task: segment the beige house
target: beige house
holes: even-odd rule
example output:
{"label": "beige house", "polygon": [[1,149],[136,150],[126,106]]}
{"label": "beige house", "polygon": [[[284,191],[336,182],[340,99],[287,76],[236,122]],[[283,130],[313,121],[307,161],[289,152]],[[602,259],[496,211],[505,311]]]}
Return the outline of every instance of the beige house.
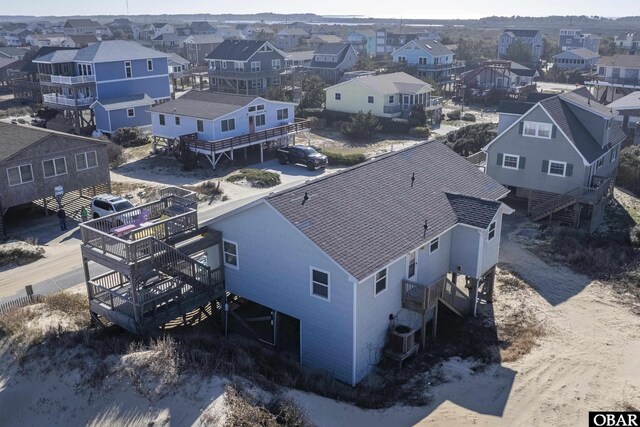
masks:
{"label": "beige house", "polygon": [[346,113],[370,112],[379,117],[394,118],[408,113],[413,105],[422,105],[428,110],[441,107],[441,98],[431,98],[432,86],[423,81],[403,72],[392,73],[355,78],[332,86],[325,89],[326,97],[325,105],[327,110]]}

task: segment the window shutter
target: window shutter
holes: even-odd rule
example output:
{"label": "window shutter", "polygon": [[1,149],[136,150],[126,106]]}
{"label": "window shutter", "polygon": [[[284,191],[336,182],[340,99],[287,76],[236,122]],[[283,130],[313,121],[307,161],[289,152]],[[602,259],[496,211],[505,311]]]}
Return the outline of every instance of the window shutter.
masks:
{"label": "window shutter", "polygon": [[518,168],[521,169],[525,169],[526,157],[520,157],[519,160]]}
{"label": "window shutter", "polygon": [[568,177],[572,176],[573,166],[573,164],[568,163],[566,166],[565,176],[566,175]]}
{"label": "window shutter", "polygon": [[547,160],[543,160],[542,165],[542,172],[544,173],[548,173],[549,161]]}
{"label": "window shutter", "polygon": [[557,127],[554,125],[552,125],[552,127],[551,138],[555,138],[556,137]]}
{"label": "window shutter", "polygon": [[497,156],[497,164],[498,166],[502,166],[503,160],[503,155],[502,153],[498,153]]}
{"label": "window shutter", "polygon": [[524,122],[520,122],[519,127],[519,134],[523,135],[521,134],[523,134]]}

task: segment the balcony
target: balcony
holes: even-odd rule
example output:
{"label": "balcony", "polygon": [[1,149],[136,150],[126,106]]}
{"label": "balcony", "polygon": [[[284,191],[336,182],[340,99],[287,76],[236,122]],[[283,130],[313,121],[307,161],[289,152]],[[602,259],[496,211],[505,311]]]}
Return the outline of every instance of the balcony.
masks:
{"label": "balcony", "polygon": [[453,69],[464,68],[465,64],[461,61],[454,61],[450,63],[438,64],[416,64],[416,68],[419,70],[437,71],[444,70]]}
{"label": "balcony", "polygon": [[95,97],[74,98],[69,96],[65,96],[56,94],[43,94],[43,102],[45,103],[63,106],[73,107],[77,106],[82,107],[88,107],[95,101]]}
{"label": "balcony", "polygon": [[209,75],[213,77],[231,78],[240,79],[251,79],[276,76],[281,74],[284,70],[281,68],[274,70],[272,69],[255,71],[245,70],[246,71],[237,70],[213,69],[209,68]]}
{"label": "balcony", "polygon": [[51,83],[65,85],[73,85],[82,84],[95,83],[95,75],[70,76],[58,75],[44,74],[40,74],[40,81],[44,83]]}
{"label": "balcony", "polygon": [[588,81],[585,81],[585,85],[593,85],[597,86],[602,85],[602,86],[613,85],[617,86],[633,88],[640,88],[640,77],[631,78],[611,77],[592,76],[592,80]]}
{"label": "balcony", "polygon": [[392,106],[383,106],[383,113],[386,114],[394,114],[401,113],[403,110],[403,106],[401,105],[394,105]]}
{"label": "balcony", "polygon": [[438,302],[442,302],[458,315],[463,316],[469,313],[470,307],[470,297],[467,295],[445,276],[444,276],[427,285],[407,280],[403,280],[402,285],[402,304],[403,308],[420,313],[425,313],[435,308]]}

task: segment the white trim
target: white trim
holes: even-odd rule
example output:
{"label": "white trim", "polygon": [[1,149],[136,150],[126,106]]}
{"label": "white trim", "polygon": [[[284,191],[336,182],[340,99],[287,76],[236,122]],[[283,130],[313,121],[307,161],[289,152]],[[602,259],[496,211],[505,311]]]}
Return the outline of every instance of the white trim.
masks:
{"label": "white trim", "polygon": [[[65,175],[68,173],[68,169],[66,161],[66,156],[61,156],[63,157],[58,157],[46,159],[47,160],[42,160],[42,164],[43,174],[44,179],[48,179],[56,177]],[[52,161],[53,163],[55,174],[47,177],[46,174],[44,167],[44,163],[49,161]],[[54,161],[58,159],[62,159],[64,160],[65,168],[65,172],[63,173],[57,173],[57,169]]]}
{"label": "white trim", "polygon": [[[374,277],[373,284],[374,298],[378,298],[378,295],[382,294],[387,290],[389,286],[388,279],[388,275],[389,271],[388,267],[384,267],[376,272]],[[381,291],[377,292],[377,283],[379,279],[377,277],[379,273],[383,272],[384,271],[385,273],[384,279],[385,283],[385,287]]]}
{"label": "white trim", "polygon": [[[503,153],[502,163],[501,167],[503,168],[515,170],[519,170],[519,166],[520,156],[518,155],[506,153]],[[516,165],[515,167],[507,166],[505,164],[505,160],[506,156],[515,157],[516,159]]]}
{"label": "white trim", "polygon": [[[93,151],[89,151],[80,153],[76,153],[75,155],[76,171],[82,171],[97,168],[98,166],[97,152],[94,149]],[[90,153],[94,153],[96,161],[96,162],[95,166],[93,166],[89,167],[88,156],[86,156]],[[78,167],[78,156],[81,156],[79,155],[83,155],[85,159],[85,164],[88,166],[82,169]]]}
{"label": "white trim", "polygon": [[[331,302],[331,276],[330,272],[321,269],[310,265],[309,268],[309,278],[310,294],[311,296],[327,302]],[[327,275],[327,297],[325,298],[320,295],[314,294],[313,289],[313,283],[317,283],[320,285],[324,285],[319,282],[314,282],[313,277],[313,270]]]}
{"label": "white trim", "polygon": [[[133,72],[132,61],[128,60],[126,60],[125,62],[124,60],[125,75],[125,79],[128,80],[132,78],[133,78]],[[128,68],[130,72],[130,76],[128,78],[127,75],[127,70]]]}
{"label": "white trim", "polygon": [[353,318],[352,322],[353,326],[353,337],[352,341],[353,345],[352,354],[352,386],[355,387],[356,383],[357,361],[357,291],[359,284],[356,280],[350,280],[353,286]]}
{"label": "white trim", "polygon": [[[154,78],[165,77],[169,78],[169,74],[165,74],[160,74],[148,76],[133,77],[129,78],[117,79],[108,80],[96,81],[96,85],[106,83],[125,81],[137,80]],[[163,99],[168,98],[170,97],[167,97],[163,98],[156,98],[159,99]]]}
{"label": "white trim", "polygon": [[[485,240],[489,241],[493,240],[496,236],[497,232],[497,220],[493,220],[492,223],[491,221],[487,230],[487,239]],[[491,226],[494,225],[494,236],[492,237],[490,237],[491,231]]]}
{"label": "white trim", "polygon": [[[129,107],[131,108],[126,108],[127,118],[134,118],[135,116],[135,107]],[[130,116],[129,111],[132,111],[133,115],[132,113]]]}
{"label": "white trim", "polygon": [[[239,270],[239,257],[238,244],[235,242],[227,239],[223,239],[222,242],[222,246],[221,246],[223,257],[223,263],[225,267],[234,268],[232,269]],[[225,256],[228,252],[225,251],[224,246],[225,242],[231,244],[235,246],[235,249],[236,265],[231,264],[226,262],[226,256]],[[234,254],[229,253],[229,254],[234,255]]]}
{"label": "white trim", "polygon": [[[562,177],[566,177],[567,167],[567,162],[560,161],[554,160],[548,160],[549,163],[548,166],[547,174],[551,176]],[[562,164],[563,166],[563,175],[551,173],[551,164],[553,163],[558,164]]]}
{"label": "white trim", "polygon": [[[429,241],[428,243],[429,247],[429,254],[431,254],[436,252],[440,249],[439,240],[440,236],[437,236]],[[434,249],[432,249],[432,246],[435,242],[437,245],[438,246]]]}
{"label": "white trim", "polygon": [[[533,110],[540,105],[540,107],[541,107],[540,103],[536,104],[523,114],[522,115],[521,114],[519,119],[515,121],[501,133],[498,135],[491,141],[480,150],[487,153],[488,148],[496,141],[504,135],[511,129],[517,125],[521,122],[522,122],[526,115],[527,115]],[[507,114],[505,113],[498,113],[501,114]]]}
{"label": "white trim", "polygon": [[[148,59],[146,60],[147,66],[147,70],[148,72],[152,72],[153,70],[153,59]],[[151,65],[151,67],[148,66]]]}

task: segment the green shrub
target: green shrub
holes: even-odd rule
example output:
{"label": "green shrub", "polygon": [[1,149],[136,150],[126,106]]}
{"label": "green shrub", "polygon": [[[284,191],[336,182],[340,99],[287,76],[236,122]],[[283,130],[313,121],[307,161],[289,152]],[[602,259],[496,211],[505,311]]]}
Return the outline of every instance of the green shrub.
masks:
{"label": "green shrub", "polygon": [[366,161],[366,157],[363,150],[351,149],[325,149],[323,150],[319,150],[323,154],[327,156],[328,162],[331,165],[352,166]]}
{"label": "green shrub", "polygon": [[640,146],[635,145],[623,149],[620,154],[620,161],[616,180],[616,184],[621,186],[637,194],[640,194]]}
{"label": "green shrub", "polygon": [[349,138],[361,140],[374,137],[381,129],[381,126],[378,121],[377,117],[370,111],[366,114],[361,111],[356,115],[351,117],[349,121],[345,123],[341,126],[341,132]]}
{"label": "green shrub", "polygon": [[392,119],[385,118],[379,120],[382,126],[382,131],[386,133],[394,133],[407,134],[410,128],[407,119],[394,118]]}
{"label": "green shrub", "polygon": [[410,128],[417,127],[422,127],[426,125],[427,121],[427,116],[424,107],[421,105],[413,105],[410,111],[410,115],[408,119],[408,125]]}
{"label": "green shrub", "polygon": [[483,124],[476,124],[463,127],[447,134],[447,138],[446,145],[452,149],[457,153],[465,157],[476,153],[496,136],[497,124],[485,123]]}
{"label": "green shrub", "polygon": [[428,138],[430,134],[430,128],[426,126],[422,126],[418,127],[414,127],[409,130],[409,134],[411,137],[418,138],[423,138],[428,139]]}
{"label": "green shrub", "polygon": [[27,123],[25,119],[21,118],[18,118],[17,121],[19,124],[23,124],[23,125]]}
{"label": "green shrub", "polygon": [[113,143],[108,143],[107,150],[109,166],[112,168],[115,168],[125,163],[124,149],[120,146]]}
{"label": "green shrub", "polygon": [[476,121],[476,117],[474,114],[470,113],[466,113],[462,116],[462,120],[465,121],[474,122]]}
{"label": "green shrub", "polygon": [[234,182],[245,180],[250,183],[254,187],[258,187],[262,188],[275,186],[281,184],[280,175],[277,173],[257,169],[247,168],[241,170],[227,178],[227,181]]}
{"label": "green shrub", "polygon": [[147,144],[151,142],[149,136],[143,133],[136,127],[127,127],[125,128],[119,128],[116,132],[112,134],[111,139],[114,143],[126,148],[139,146]]}
{"label": "green shrub", "polygon": [[461,111],[459,110],[455,110],[446,114],[448,119],[451,120],[460,120],[461,118]]}

